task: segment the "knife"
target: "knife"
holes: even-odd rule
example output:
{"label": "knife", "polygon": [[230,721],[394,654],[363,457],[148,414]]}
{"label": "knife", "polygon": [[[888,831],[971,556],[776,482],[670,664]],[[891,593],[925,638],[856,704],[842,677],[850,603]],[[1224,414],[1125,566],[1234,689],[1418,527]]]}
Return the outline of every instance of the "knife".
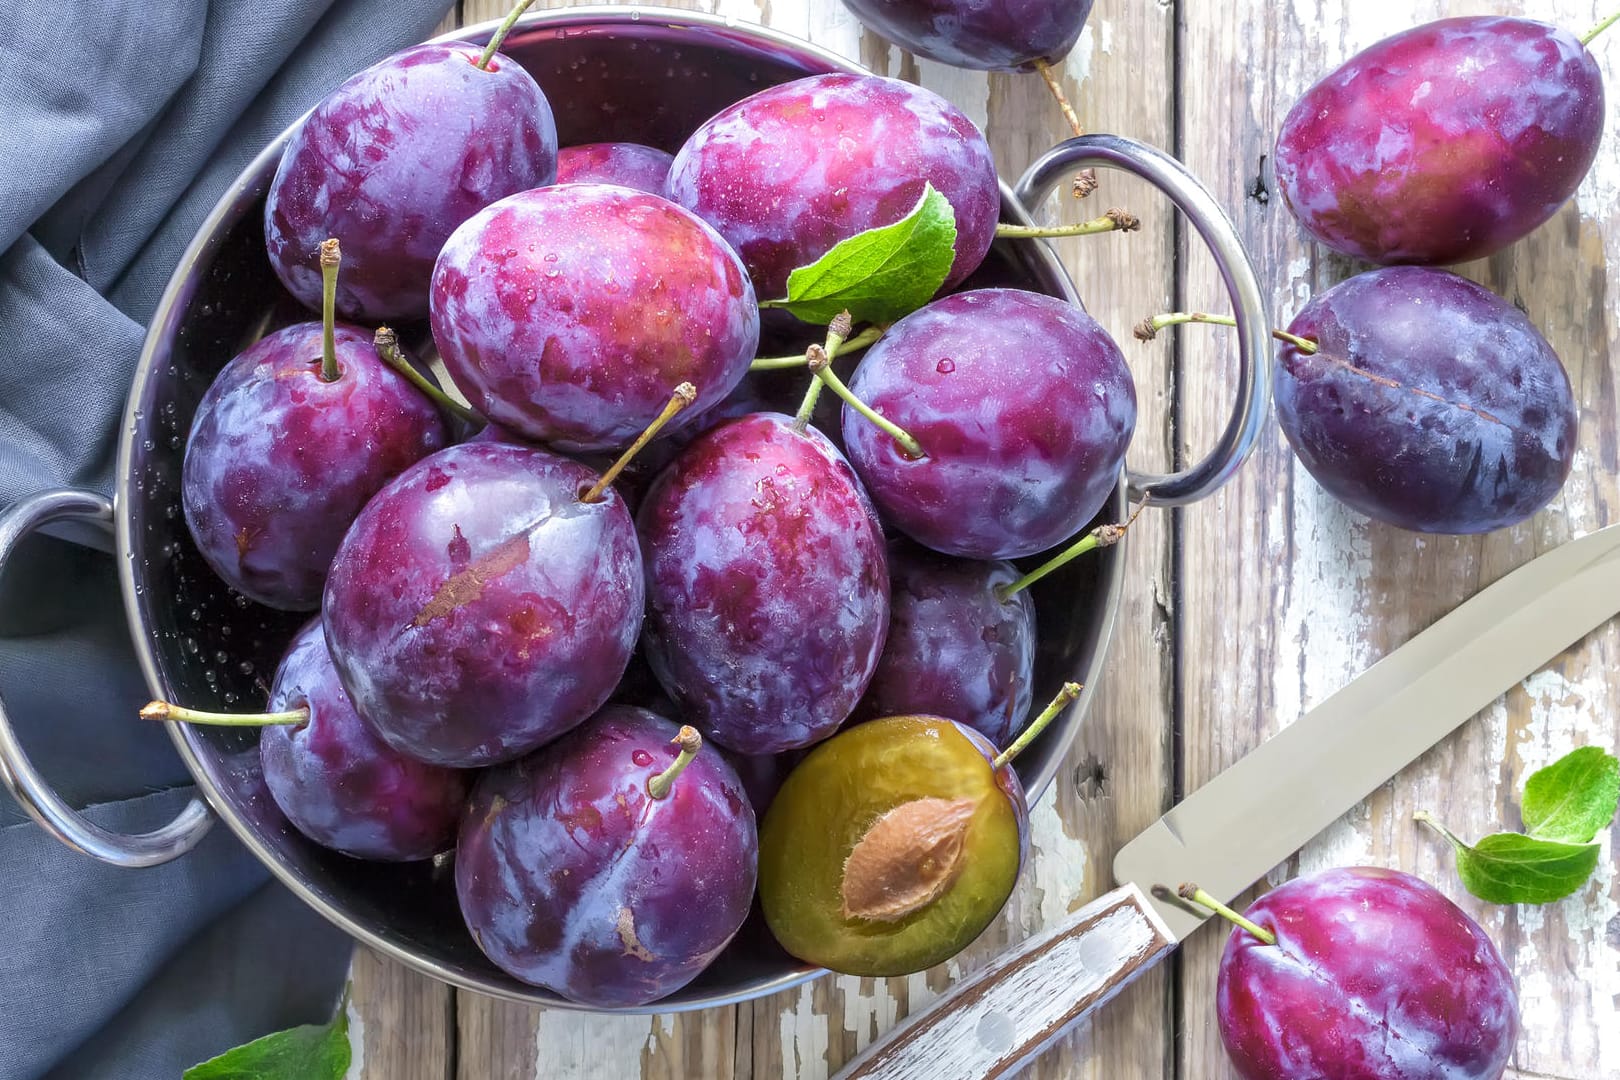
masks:
{"label": "knife", "polygon": [[1560,545],[1482,590],[1176,805],[1118,852],[1112,869],[1119,887],[1082,907],[1058,925],[1018,945],[876,1042],[838,1074],[838,1080],[989,1080],[1015,1071],[1168,953],[1210,916],[1175,897],[1177,884],[1189,880],[1228,903],[1428,748],[1620,610],[1620,524]]}

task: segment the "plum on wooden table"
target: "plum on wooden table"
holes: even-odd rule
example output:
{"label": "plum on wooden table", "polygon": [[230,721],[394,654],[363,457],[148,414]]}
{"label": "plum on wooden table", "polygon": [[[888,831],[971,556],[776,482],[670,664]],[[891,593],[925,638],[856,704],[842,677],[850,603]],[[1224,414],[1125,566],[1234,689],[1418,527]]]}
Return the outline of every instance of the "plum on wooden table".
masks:
{"label": "plum on wooden table", "polygon": [[1316,353],[1285,343],[1273,379],[1278,422],[1306,470],[1330,493],[1369,516],[1406,529],[1440,533],[1479,533],[1521,522],[1554,497],[1569,474],[1577,441],[1578,416],[1567,374],[1554,351],[1523,313],[1481,286],[1444,270],[1393,266],[1352,277],[1312,299],[1290,324],[1289,332],[1316,344]]}
{"label": "plum on wooden table", "polygon": [[1336,1080],[1499,1080],[1513,1049],[1518,1031],[1518,1004],[1512,977],[1498,950],[1483,930],[1439,891],[1409,874],[1376,868],[1344,868],[1292,880],[1261,897],[1243,914],[1277,941],[1269,945],[1242,927],[1233,928],[1221,960],[1216,994],[1220,1037],[1244,1080],[1295,1080],[1306,1077],[1332,1077]]}
{"label": "plum on wooden table", "polygon": [[1307,91],[1289,112],[1277,137],[1274,161],[1278,187],[1292,213],[1315,239],[1338,252],[1377,263],[1449,264],[1489,256],[1528,234],[1554,214],[1574,193],[1595,159],[1604,122],[1605,95],[1597,62],[1577,36],[1545,23],[1515,17],[1473,16],[1435,21],[1387,38],[1354,56]]}

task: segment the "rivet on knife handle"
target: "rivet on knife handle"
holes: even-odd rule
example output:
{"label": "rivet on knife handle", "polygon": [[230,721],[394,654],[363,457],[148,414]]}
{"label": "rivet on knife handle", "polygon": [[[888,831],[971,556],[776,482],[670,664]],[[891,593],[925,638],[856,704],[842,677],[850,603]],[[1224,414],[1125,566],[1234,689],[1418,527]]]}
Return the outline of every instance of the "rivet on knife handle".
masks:
{"label": "rivet on knife handle", "polygon": [[995,960],[987,969],[961,982],[919,1014],[908,1019],[861,1054],[835,1080],[984,1080],[1011,1075],[1092,1010],[1106,1002],[1171,949],[1175,940],[1141,892],[1133,885],[1125,885],[1087,904],[1051,930],[1030,939]]}

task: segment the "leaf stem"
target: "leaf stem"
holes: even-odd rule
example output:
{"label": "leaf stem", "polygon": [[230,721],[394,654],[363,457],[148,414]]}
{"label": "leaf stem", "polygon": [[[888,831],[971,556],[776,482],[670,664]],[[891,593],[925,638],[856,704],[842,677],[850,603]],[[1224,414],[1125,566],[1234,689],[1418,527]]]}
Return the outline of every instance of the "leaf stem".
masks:
{"label": "leaf stem", "polygon": [[441,408],[470,423],[481,424],[487,422],[480,414],[451,397],[427,378],[408,361],[399,346],[396,332],[387,326],[380,326],[374,334],[374,346],[380,359]]}
{"label": "leaf stem", "polygon": [[1126,210],[1117,207],[1110,209],[1100,216],[1080,223],[1061,226],[1024,226],[998,222],[995,234],[997,238],[1014,239],[1034,239],[1082,236],[1117,231],[1129,232],[1139,230],[1141,220]]}
{"label": "leaf stem", "polygon": [[647,790],[650,797],[661,800],[668,795],[675,781],[703,746],[699,731],[690,726],[682,726],[671,742],[679,744],[680,752],[674,761],[663,771],[649,779],[647,783]]}
{"label": "leaf stem", "polygon": [[[789,356],[757,358],[750,365],[750,371],[778,370],[804,367],[807,363],[807,352]],[[879,340],[884,332],[884,328],[871,326],[845,341],[839,349],[839,355],[847,354],[866,348]]]}
{"label": "leaf stem", "polygon": [[321,378],[325,382],[334,382],[342,375],[335,354],[335,305],[337,280],[341,257],[339,241],[334,237],[322,242],[318,253],[323,282],[322,297],[323,344]]}
{"label": "leaf stem", "polygon": [[[1175,312],[1156,316],[1140,321],[1133,330],[1134,336],[1140,341],[1152,341],[1159,331],[1169,326],[1182,324],[1195,323],[1236,327],[1235,317],[1198,312]],[[1271,336],[1296,348],[1307,355],[1314,355],[1320,350],[1316,343],[1283,330],[1271,329]]]}
{"label": "leaf stem", "polygon": [[1604,19],[1579,38],[1583,46],[1589,45],[1592,41],[1620,19],[1620,11],[1617,11]]}
{"label": "leaf stem", "polygon": [[1125,522],[1104,525],[1092,530],[1071,546],[1016,580],[996,587],[994,591],[998,599],[1003,602],[1087,552],[1117,544],[1135,522],[1147,505],[1145,498]]}
{"label": "leaf stem", "polygon": [[504,40],[517,21],[534,0],[519,0],[497,29],[486,46],[476,66],[482,70],[489,71],[489,65]]}
{"label": "leaf stem", "polygon": [[156,721],[170,721],[217,726],[254,727],[301,724],[308,721],[310,713],[307,707],[287,711],[256,714],[223,713],[189,709],[163,701],[153,701],[142,708],[139,715],[142,719]]}
{"label": "leaf stem", "polygon": [[677,386],[671,398],[662,411],[620,456],[580,498],[582,503],[595,503],[602,500],[607,489],[636,455],[642,450],[673,417],[696,400],[696,388],[689,382],[683,382]]}
{"label": "leaf stem", "polygon": [[1414,813],[1414,820],[1428,826],[1456,847],[1461,849],[1469,846],[1448,829],[1430,812],[1426,810],[1420,810]]}
{"label": "leaf stem", "polygon": [[1193,883],[1184,883],[1176,890],[1182,898],[1206,908],[1245,930],[1268,946],[1276,945],[1275,935],[1259,926]]}
{"label": "leaf stem", "polygon": [[1081,683],[1067,682],[1062,687],[1056,697],[1046,707],[1019,735],[1012,744],[998,754],[993,760],[993,768],[1000,769],[1015,758],[1070,704],[1078,697],[1082,689]]}

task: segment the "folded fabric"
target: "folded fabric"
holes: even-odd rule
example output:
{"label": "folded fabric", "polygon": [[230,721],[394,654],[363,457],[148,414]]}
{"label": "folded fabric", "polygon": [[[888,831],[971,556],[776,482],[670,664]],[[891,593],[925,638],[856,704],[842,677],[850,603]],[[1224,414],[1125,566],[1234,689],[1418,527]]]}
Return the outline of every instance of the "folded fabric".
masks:
{"label": "folded fabric", "polygon": [[[82,0],[72,4],[6,4],[0,14],[0,342],[0,507],[44,488],[75,484],[111,492],[116,430],[147,321],[187,242],[226,186],[272,137],[351,73],[431,33],[450,0],[172,0],[159,4]],[[329,1017],[347,965],[347,939],[285,892],[221,825],[191,854],[160,868],[121,871],[66,849],[0,798],[0,1080],[176,1080],[184,1067],[274,1029]],[[138,832],[168,820],[195,792],[161,728],[134,720],[145,691],[131,651],[112,562],[105,554],[43,536],[28,543],[0,583],[0,694],[34,762],[70,801],[107,827]]]}

